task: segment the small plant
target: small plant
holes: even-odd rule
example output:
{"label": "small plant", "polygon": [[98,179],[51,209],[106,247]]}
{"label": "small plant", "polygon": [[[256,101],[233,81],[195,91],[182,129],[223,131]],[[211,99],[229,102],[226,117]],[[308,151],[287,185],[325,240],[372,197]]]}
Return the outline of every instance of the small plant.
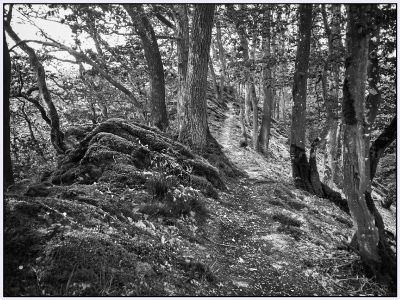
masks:
{"label": "small plant", "polygon": [[156,176],[152,177],[146,181],[145,186],[145,187],[152,196],[157,199],[161,199],[164,198],[169,189],[169,182],[167,181],[165,176],[159,175],[160,176]]}

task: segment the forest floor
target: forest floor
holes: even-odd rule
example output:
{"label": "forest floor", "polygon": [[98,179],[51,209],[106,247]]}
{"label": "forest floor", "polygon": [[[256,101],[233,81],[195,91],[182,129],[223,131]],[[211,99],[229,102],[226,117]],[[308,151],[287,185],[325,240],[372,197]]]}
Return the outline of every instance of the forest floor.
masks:
{"label": "forest floor", "polygon": [[[157,207],[145,187],[129,188],[120,182],[98,182],[87,184],[75,182],[71,185],[52,186],[50,195],[30,197],[18,194],[9,194],[5,196],[6,283],[6,295],[48,295],[181,296],[312,296],[389,295],[388,288],[365,276],[359,257],[347,246],[353,231],[351,218],[332,203],[295,188],[291,176],[287,139],[279,128],[273,128],[269,154],[265,157],[246,147],[239,147],[240,133],[238,107],[233,103],[228,103],[228,107],[219,118],[210,118],[210,131],[222,147],[227,158],[248,176],[226,179],[227,190],[218,192],[219,197],[202,197],[209,215],[201,221],[192,212],[184,216],[171,218],[144,211],[146,207]],[[382,210],[377,202],[387,228],[396,235],[395,210]],[[139,175],[153,176],[150,170],[143,170]]]}
{"label": "forest floor", "polygon": [[[217,277],[224,278],[219,288],[213,289],[210,294],[227,295],[275,296],[370,295],[386,295],[386,289],[363,276],[361,264],[357,255],[346,247],[352,232],[352,222],[350,217],[325,199],[319,198],[295,188],[291,176],[290,156],[286,144],[287,137],[282,136],[273,127],[269,153],[267,158],[248,147],[239,147],[240,133],[238,109],[234,107],[233,103],[229,103],[224,122],[211,127],[214,135],[223,148],[224,153],[240,169],[246,172],[248,177],[229,184],[229,192],[221,194],[221,201],[212,205],[211,211],[220,228],[212,239],[219,242],[218,248],[220,254],[213,264]],[[388,229],[396,234],[395,211],[380,209]]]}

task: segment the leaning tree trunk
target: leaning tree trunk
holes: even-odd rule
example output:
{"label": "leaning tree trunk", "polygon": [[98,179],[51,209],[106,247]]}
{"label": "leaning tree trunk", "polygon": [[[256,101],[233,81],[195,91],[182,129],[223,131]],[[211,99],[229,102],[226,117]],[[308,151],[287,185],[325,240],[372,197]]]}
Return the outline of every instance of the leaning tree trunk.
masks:
{"label": "leaning tree trunk", "polygon": [[177,122],[178,130],[182,130],[181,129],[184,123],[184,91],[187,72],[188,61],[189,53],[189,25],[187,4],[179,4],[174,6],[176,25],[177,43],[178,73],[178,86],[177,109]]}
{"label": "leaning tree trunk", "polygon": [[269,148],[269,144],[271,125],[273,101],[272,75],[270,58],[271,58],[271,17],[271,11],[269,8],[267,11],[266,21],[264,25],[263,39],[264,63],[262,71],[263,85],[263,110],[262,121],[260,131],[258,137],[258,146],[257,151],[266,154]]}
{"label": "leaning tree trunk", "polygon": [[165,87],[164,70],[160,52],[154,30],[145,13],[141,4],[125,4],[124,7],[133,21],[136,31],[142,42],[145,55],[148,67],[150,83],[150,107],[152,124],[162,130],[165,130],[168,126],[168,119],[165,101]]}
{"label": "leaning tree trunk", "polygon": [[32,48],[28,46],[26,42],[21,40],[9,24],[5,23],[4,26],[5,29],[8,34],[29,57],[30,63],[32,68],[36,74],[37,78],[37,81],[40,93],[49,110],[49,115],[51,122],[51,130],[50,135],[52,144],[58,154],[64,154],[67,149],[64,140],[64,135],[60,128],[60,123],[59,116],[57,112],[56,108],[51,98],[50,92],[47,87],[44,67],[40,62],[35,52]]}
{"label": "leaning tree trunk", "polygon": [[5,189],[14,183],[14,179],[12,166],[11,155],[10,130],[10,95],[11,73],[11,62],[9,50],[7,45],[5,32],[3,30],[3,60],[4,64],[3,75],[4,80],[3,82],[4,86],[3,91],[3,150],[4,148],[3,159],[4,164],[3,168],[4,184],[4,189]]}
{"label": "leaning tree trunk", "polygon": [[291,139],[290,151],[292,166],[292,173],[296,187],[309,191],[313,193],[314,190],[310,181],[310,170],[305,150],[305,122],[307,87],[307,83],[310,48],[310,42],[312,23],[312,5],[308,4],[301,4],[299,7],[300,14],[299,37],[297,52],[296,57],[295,70],[293,88],[293,98],[294,104],[292,110]]}
{"label": "leaning tree trunk", "polygon": [[347,198],[350,211],[357,230],[356,234],[360,256],[369,273],[374,274],[381,279],[389,274],[394,284],[396,274],[395,263],[390,248],[386,246],[386,238],[384,234],[382,218],[379,214],[367,189],[368,183],[366,158],[370,155],[366,150],[364,135],[365,125],[364,115],[365,97],[365,83],[367,78],[368,44],[370,29],[368,25],[373,15],[372,5],[349,5],[349,22],[347,35],[349,56],[346,61],[346,67],[343,91],[343,101],[342,105],[344,124],[344,159],[343,163],[344,175],[344,192]]}
{"label": "leaning tree trunk", "polygon": [[192,24],[192,32],[190,44],[189,58],[186,83],[185,84],[185,102],[187,102],[187,110],[185,111],[187,124],[183,126],[179,135],[181,140],[188,138],[189,145],[198,153],[204,153],[207,145],[208,126],[207,117],[207,102],[206,98],[208,65],[211,40],[211,35],[215,5],[211,4],[195,5]]}

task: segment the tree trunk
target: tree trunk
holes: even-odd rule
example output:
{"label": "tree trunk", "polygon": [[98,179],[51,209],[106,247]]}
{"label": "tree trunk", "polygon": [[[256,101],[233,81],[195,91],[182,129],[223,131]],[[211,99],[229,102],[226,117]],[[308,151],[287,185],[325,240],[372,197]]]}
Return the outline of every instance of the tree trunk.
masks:
{"label": "tree trunk", "polygon": [[[340,20],[341,14],[340,10],[341,4],[337,5],[331,5],[332,21],[330,26],[328,23],[325,5],[322,5],[322,12],[325,30],[328,40],[328,57],[324,67],[322,82],[323,95],[327,114],[327,120],[326,122],[327,132],[325,145],[324,166],[325,167],[323,180],[329,187],[334,188],[335,186],[333,178],[337,177],[335,172],[338,170],[336,157],[338,150],[338,143],[337,136],[339,124],[339,117],[338,113],[339,107],[339,95],[340,71],[341,59],[340,55],[342,47],[340,31]],[[331,70],[329,73],[327,69]]]}
{"label": "tree trunk", "polygon": [[263,83],[263,110],[262,121],[259,135],[258,136],[258,147],[256,150],[261,153],[266,154],[268,150],[269,146],[270,133],[271,123],[271,118],[273,103],[272,76],[270,57],[271,57],[271,15],[271,10],[267,9],[266,24],[264,24],[263,39],[263,45],[264,59],[269,62],[264,62],[262,71]]}
{"label": "tree trunk", "polygon": [[188,61],[189,53],[189,25],[187,4],[179,4],[174,6],[176,24],[177,44],[178,70],[178,87],[177,110],[177,120],[178,130],[180,131],[184,123],[184,114],[185,110],[184,105],[184,91],[187,72]]}
{"label": "tree trunk", "polygon": [[386,247],[386,240],[383,230],[383,223],[367,190],[368,183],[366,174],[367,170],[366,158],[370,155],[366,150],[364,135],[365,84],[367,77],[369,26],[373,11],[371,5],[349,5],[349,22],[347,35],[349,56],[346,60],[346,67],[343,91],[343,102],[342,106],[344,123],[344,159],[343,163],[344,173],[344,192],[347,198],[351,214],[357,230],[356,234],[360,256],[369,273],[374,274],[381,279],[383,274],[389,274],[394,281],[396,275],[395,260],[391,260],[390,248]]}
{"label": "tree trunk", "polygon": [[209,69],[213,85],[213,88],[216,100],[221,102],[220,95],[218,91],[218,86],[216,77],[213,64],[211,55],[210,54],[209,61]]}
{"label": "tree trunk", "polygon": [[385,150],[396,138],[397,122],[397,114],[391,122],[371,145],[369,153],[370,161],[370,176],[372,181],[376,173],[377,168],[380,158],[382,157]]}
{"label": "tree trunk", "polygon": [[[244,117],[244,101],[241,99],[243,99],[240,94],[240,93],[237,92],[235,86],[233,89],[234,93],[234,97],[239,105],[240,109],[240,113],[239,117],[240,119],[241,135],[240,146],[242,147],[246,147],[248,144],[247,134],[246,129]],[[239,90],[240,92],[240,87]]]}
{"label": "tree trunk", "polygon": [[251,91],[251,87],[250,82],[245,81],[245,121],[247,122],[248,126],[251,126],[250,117],[252,108]]}
{"label": "tree trunk", "polygon": [[254,76],[251,83],[251,95],[253,110],[253,135],[252,139],[253,143],[253,149],[257,150],[259,148],[258,143],[259,143],[258,136],[258,110],[257,106],[258,102],[256,92],[254,81]]}
{"label": "tree trunk", "polygon": [[223,96],[224,88],[225,84],[226,72],[225,51],[222,42],[221,24],[219,20],[217,20],[216,23],[216,38],[219,56],[220,64],[221,64],[220,83],[220,87],[221,99]]}
{"label": "tree trunk", "polygon": [[4,115],[3,124],[3,147],[4,151],[3,156],[4,168],[3,166],[4,186],[5,191],[10,185],[14,184],[14,180],[12,164],[11,155],[10,123],[10,95],[11,73],[11,62],[10,55],[6,40],[6,35],[3,30],[3,60],[4,64],[3,75],[4,80],[3,82],[4,86],[3,91],[3,117]]}
{"label": "tree trunk", "polygon": [[162,130],[165,130],[168,126],[168,119],[165,101],[165,90],[164,69],[155,34],[153,28],[145,14],[145,13],[141,4],[125,4],[124,7],[133,21],[137,33],[140,37],[143,45],[144,52],[148,66],[150,85],[150,108],[152,124]]}
{"label": "tree trunk", "polygon": [[312,5],[306,4],[299,5],[300,17],[298,45],[297,49],[293,89],[293,98],[294,104],[292,110],[292,117],[290,147],[290,151],[292,166],[292,173],[296,187],[304,189],[311,192],[314,192],[310,179],[310,170],[305,150],[305,119],[306,105],[307,83],[310,48],[310,42],[312,23]]}
{"label": "tree trunk", "polygon": [[188,136],[190,145],[197,153],[204,153],[206,149],[207,143],[208,126],[207,119],[207,103],[206,98],[208,62],[210,49],[213,20],[215,5],[208,4],[200,5],[195,5],[192,24],[192,32],[190,44],[189,58],[187,76],[185,87],[185,100],[188,104],[185,119],[188,124],[184,125],[180,133],[180,139],[184,139]]}
{"label": "tree trunk", "polygon": [[32,68],[35,72],[37,77],[37,81],[40,93],[49,110],[48,115],[51,121],[51,131],[50,135],[52,144],[58,154],[64,154],[67,149],[64,140],[64,135],[60,128],[60,123],[58,114],[55,106],[52,101],[50,93],[47,87],[44,67],[40,62],[35,52],[32,48],[28,46],[26,42],[22,41],[15,32],[14,32],[9,24],[5,24],[4,27],[6,31],[9,35],[29,57],[30,63]]}

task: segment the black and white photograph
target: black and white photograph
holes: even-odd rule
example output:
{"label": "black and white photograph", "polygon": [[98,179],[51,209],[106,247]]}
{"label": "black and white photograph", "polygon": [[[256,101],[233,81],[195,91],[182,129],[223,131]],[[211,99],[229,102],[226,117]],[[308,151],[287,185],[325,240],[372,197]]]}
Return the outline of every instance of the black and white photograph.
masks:
{"label": "black and white photograph", "polygon": [[289,297],[366,296],[397,297],[397,3],[307,2],[303,3],[111,2],[28,2],[3,2],[2,123],[3,145],[2,266],[1,297],[144,297],[197,296],[220,297]]}

